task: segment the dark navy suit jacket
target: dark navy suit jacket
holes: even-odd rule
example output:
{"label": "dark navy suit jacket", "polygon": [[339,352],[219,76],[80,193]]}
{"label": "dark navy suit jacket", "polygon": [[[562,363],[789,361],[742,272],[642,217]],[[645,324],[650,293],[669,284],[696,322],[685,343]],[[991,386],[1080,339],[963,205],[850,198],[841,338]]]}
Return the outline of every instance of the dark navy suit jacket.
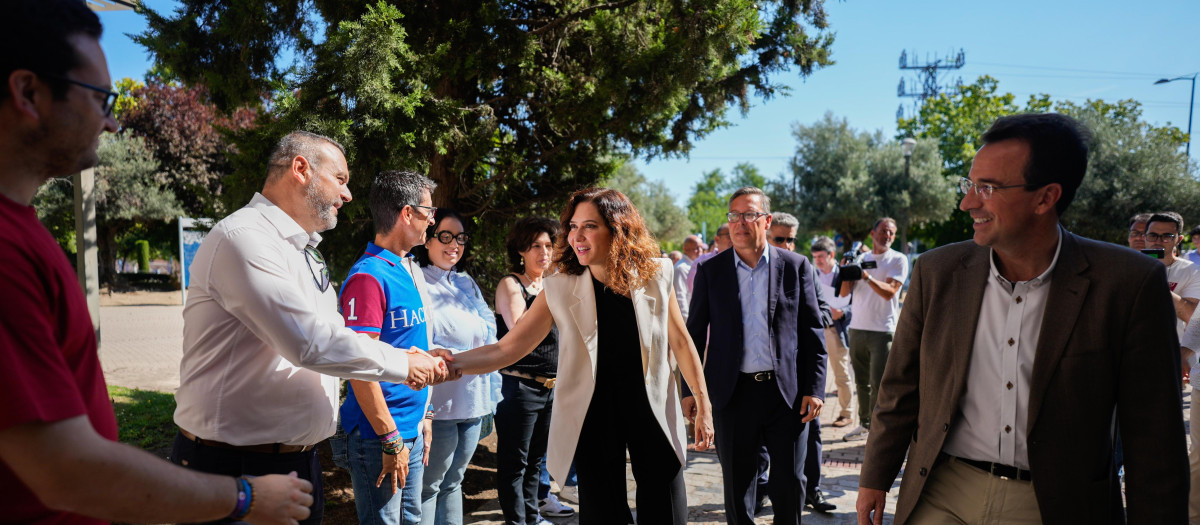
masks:
{"label": "dark navy suit jacket", "polygon": [[[798,411],[802,396],[824,397],[826,358],[822,319],[817,300],[817,288],[811,263],[803,256],[768,245],[770,265],[768,315],[777,385],[789,406]],[[733,394],[743,354],[743,329],[741,305],[734,259],[735,251],[731,248],[701,263],[698,267],[691,298],[687,327],[704,364],[707,387],[714,409],[726,407]]]}

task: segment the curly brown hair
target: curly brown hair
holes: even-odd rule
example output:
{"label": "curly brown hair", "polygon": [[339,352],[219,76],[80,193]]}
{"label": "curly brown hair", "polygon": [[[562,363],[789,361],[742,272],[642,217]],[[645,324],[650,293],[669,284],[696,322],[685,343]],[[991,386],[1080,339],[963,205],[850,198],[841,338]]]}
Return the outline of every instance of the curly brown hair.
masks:
{"label": "curly brown hair", "polygon": [[[609,278],[608,287],[621,295],[630,296],[632,290],[644,287],[655,278],[660,266],[653,260],[660,255],[660,249],[647,228],[641,215],[626,196],[617,190],[602,188],[587,188],[576,192],[571,196],[561,215],[562,232],[569,232],[570,222],[578,205],[584,202],[591,202],[598,208],[606,226],[611,231],[611,243],[606,265]],[[560,272],[579,276],[584,270],[568,240],[569,234],[561,235],[556,243],[554,262]]]}

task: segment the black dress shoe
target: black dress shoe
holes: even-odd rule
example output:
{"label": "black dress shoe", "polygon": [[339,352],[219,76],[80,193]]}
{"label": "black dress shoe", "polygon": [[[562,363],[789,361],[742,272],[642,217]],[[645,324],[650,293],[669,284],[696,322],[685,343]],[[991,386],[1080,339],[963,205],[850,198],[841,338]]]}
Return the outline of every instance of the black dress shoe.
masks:
{"label": "black dress shoe", "polygon": [[827,501],[821,491],[818,489],[811,495],[806,498],[806,505],[818,512],[824,513],[828,513],[837,508],[835,505]]}

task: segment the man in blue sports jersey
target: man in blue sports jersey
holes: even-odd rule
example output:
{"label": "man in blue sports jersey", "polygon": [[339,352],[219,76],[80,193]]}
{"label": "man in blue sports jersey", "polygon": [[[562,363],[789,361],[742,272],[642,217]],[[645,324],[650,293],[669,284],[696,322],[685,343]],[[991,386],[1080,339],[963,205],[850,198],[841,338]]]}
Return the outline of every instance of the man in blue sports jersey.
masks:
{"label": "man in blue sports jersey", "polygon": [[[432,222],[436,208],[432,207],[431,193],[437,184],[425,176],[409,171],[385,171],[376,176],[371,188],[370,207],[376,230],[375,240],[351,268],[341,291],[339,305],[347,327],[393,345],[398,352],[415,347],[428,351],[429,341],[423,298],[425,282],[408,250],[425,242],[425,231]],[[341,408],[342,427],[347,435],[344,459],[351,473],[359,519],[361,524],[384,525],[420,523],[420,496],[423,462],[430,431],[426,418],[428,389],[414,390],[402,383],[351,381],[349,393]]]}

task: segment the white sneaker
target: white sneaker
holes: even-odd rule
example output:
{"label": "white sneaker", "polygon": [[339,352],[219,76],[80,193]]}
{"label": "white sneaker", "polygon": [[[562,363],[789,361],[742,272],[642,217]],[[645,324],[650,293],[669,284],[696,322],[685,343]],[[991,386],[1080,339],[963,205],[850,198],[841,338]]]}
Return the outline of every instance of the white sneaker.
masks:
{"label": "white sneaker", "polygon": [[540,516],[539,516],[538,520],[537,525],[558,525],[552,522],[551,522]]}
{"label": "white sneaker", "polygon": [[564,487],[559,491],[558,495],[561,500],[574,504],[579,504],[578,486],[568,486]]}
{"label": "white sneaker", "polygon": [[851,441],[860,441],[868,439],[869,429],[859,426],[844,435],[843,440],[848,442]]}
{"label": "white sneaker", "polygon": [[552,493],[540,501],[539,512],[543,515],[550,517],[570,517],[575,515],[575,510],[561,503],[555,495]]}

